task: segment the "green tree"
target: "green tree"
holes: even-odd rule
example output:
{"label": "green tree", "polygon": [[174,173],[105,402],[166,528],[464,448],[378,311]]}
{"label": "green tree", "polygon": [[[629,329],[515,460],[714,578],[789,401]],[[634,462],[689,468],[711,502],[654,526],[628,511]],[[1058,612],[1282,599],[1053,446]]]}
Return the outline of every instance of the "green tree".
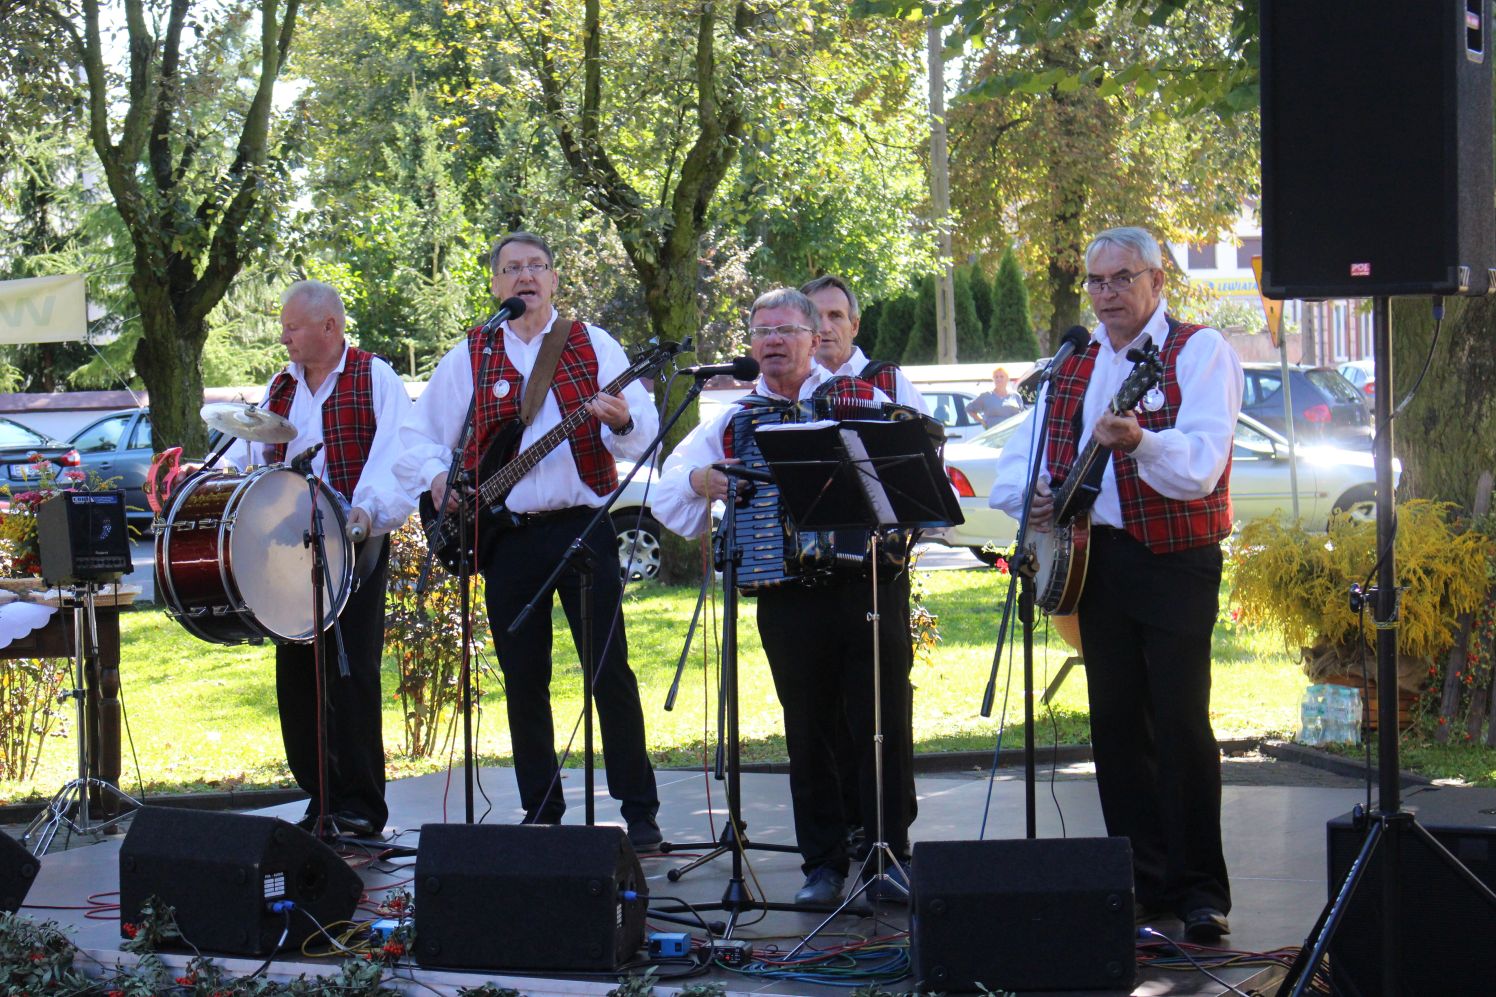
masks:
{"label": "green tree", "polygon": [[994,359],[998,361],[1037,359],[1040,355],[1040,348],[1034,333],[1028,302],[1028,293],[1016,256],[1011,247],[1004,251],[994,283],[994,305],[990,335],[993,345]]}
{"label": "green tree", "polygon": [[990,330],[994,305],[993,284],[978,260],[973,259],[968,265],[968,278],[978,323],[984,331]]}
{"label": "green tree", "polygon": [[857,344],[869,358],[881,358],[880,326],[887,304],[882,300],[870,303],[861,303],[862,307]]}
{"label": "green tree", "polygon": [[904,293],[884,303],[879,317],[877,343],[877,358],[902,362],[906,348],[917,320],[917,288],[911,287]]}
{"label": "green tree", "polygon": [[907,334],[900,361],[905,365],[922,364],[932,364],[937,362],[937,352],[935,318],[935,277],[924,277],[917,284]]}
{"label": "green tree", "polygon": [[[983,359],[990,353],[986,327],[981,321],[975,300],[972,271],[970,267],[962,265],[955,268],[953,282],[955,310],[954,318],[957,335],[957,355],[963,361]],[[976,276],[979,282],[985,284],[985,278],[978,272]]]}

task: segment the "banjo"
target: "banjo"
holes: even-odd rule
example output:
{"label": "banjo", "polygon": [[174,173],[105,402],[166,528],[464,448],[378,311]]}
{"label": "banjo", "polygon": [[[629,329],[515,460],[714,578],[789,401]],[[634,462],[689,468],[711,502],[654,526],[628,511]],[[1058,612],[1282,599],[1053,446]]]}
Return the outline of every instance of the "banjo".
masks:
{"label": "banjo", "polygon": [[[1034,581],[1038,608],[1051,615],[1068,615],[1075,612],[1085,582],[1090,536],[1088,511],[1099,493],[1104,461],[1111,458],[1111,450],[1100,446],[1092,437],[1055,493],[1053,525],[1049,532],[1034,531],[1026,538],[1025,552],[1035,569]],[[1142,348],[1130,350],[1127,355],[1135,365],[1108,406],[1108,413],[1117,414],[1131,410],[1162,377],[1163,367],[1156,345],[1150,342]]]}

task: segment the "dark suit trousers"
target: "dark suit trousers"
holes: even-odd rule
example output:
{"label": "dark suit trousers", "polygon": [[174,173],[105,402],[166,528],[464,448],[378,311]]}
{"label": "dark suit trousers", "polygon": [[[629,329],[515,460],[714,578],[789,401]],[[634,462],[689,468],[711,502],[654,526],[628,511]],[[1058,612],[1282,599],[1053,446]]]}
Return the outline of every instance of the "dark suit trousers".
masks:
{"label": "dark suit trousers", "polygon": [[[566,807],[560,783],[550,700],[552,635],[551,594],[544,597],[514,637],[504,631],[535,594],[596,510],[579,507],[502,533],[494,539],[485,572],[487,610],[498,659],[503,675],[517,782],[528,823],[558,823]],[[585,545],[592,555],[592,652],[598,664],[593,690],[610,795],[620,801],[621,816],[630,821],[655,815],[659,805],[653,769],[647,755],[642,710],[636,679],[628,665],[626,638],[619,609],[622,593],[615,531],[606,517],[586,538]],[[581,586],[576,571],[564,571],[556,586],[579,653],[582,645]]]}
{"label": "dark suit trousers", "polygon": [[[338,619],[350,674],[347,678],[339,674],[333,629],[324,633],[324,683],[328,706],[326,713],[329,813],[347,812],[369,819],[377,830],[383,828],[389,813],[384,799],[385,780],[380,677],[384,639],[384,622],[390,540],[385,537],[365,542],[382,544],[375,567],[348,601]],[[320,804],[315,650],[313,644],[283,644],[276,647],[276,684],[282,731],[288,763],[299,786],[312,797],[308,812],[317,813]]]}
{"label": "dark suit trousers", "polygon": [[[843,711],[858,752],[859,801],[868,842],[875,839],[877,823],[877,785],[874,750],[874,690],[870,584],[864,579],[811,588],[796,585],[764,591],[757,597],[759,630],[783,710],[797,843],[806,873],[823,865],[845,873],[849,863],[834,742]],[[907,617],[908,581],[904,575],[879,587],[884,839],[896,855],[904,855],[908,849],[909,679],[912,656]]]}
{"label": "dark suit trousers", "polygon": [[1122,531],[1096,527],[1093,531],[1087,580],[1078,609],[1089,691],[1092,739],[1102,806],[1108,833],[1131,839],[1138,904],[1183,913],[1205,906],[1230,911],[1230,894],[1220,830],[1221,785],[1219,751],[1209,720],[1212,632],[1217,614],[1222,558],[1218,544],[1158,555]]}

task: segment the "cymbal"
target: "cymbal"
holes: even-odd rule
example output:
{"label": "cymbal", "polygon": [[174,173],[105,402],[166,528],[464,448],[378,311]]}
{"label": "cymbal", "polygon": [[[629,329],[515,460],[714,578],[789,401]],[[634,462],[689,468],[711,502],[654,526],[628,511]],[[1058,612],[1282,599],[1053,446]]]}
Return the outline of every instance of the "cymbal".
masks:
{"label": "cymbal", "polygon": [[297,430],[287,419],[266,409],[240,402],[218,402],[205,404],[200,411],[201,416],[209,428],[218,430],[227,435],[254,442],[271,444],[278,443],[288,443],[297,436]]}

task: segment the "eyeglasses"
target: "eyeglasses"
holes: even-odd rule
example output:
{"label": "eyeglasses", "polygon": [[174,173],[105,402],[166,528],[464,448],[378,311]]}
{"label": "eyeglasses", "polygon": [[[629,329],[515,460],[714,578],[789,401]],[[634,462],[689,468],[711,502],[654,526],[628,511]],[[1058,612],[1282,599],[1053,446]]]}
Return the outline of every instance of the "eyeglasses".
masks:
{"label": "eyeglasses", "polygon": [[1106,293],[1109,288],[1119,293],[1125,292],[1138,278],[1158,268],[1150,267],[1133,274],[1122,273],[1106,279],[1089,277],[1085,280],[1083,285],[1087,292],[1094,295]]}
{"label": "eyeglasses", "polygon": [[498,271],[505,276],[515,276],[522,272],[526,272],[530,274],[540,274],[551,270],[551,264],[544,262],[535,262],[526,264],[515,263],[507,264]]}
{"label": "eyeglasses", "polygon": [[810,333],[814,330],[806,326],[794,324],[783,324],[785,325],[753,327],[749,329],[750,339],[759,340],[774,336],[785,338],[800,333]]}

